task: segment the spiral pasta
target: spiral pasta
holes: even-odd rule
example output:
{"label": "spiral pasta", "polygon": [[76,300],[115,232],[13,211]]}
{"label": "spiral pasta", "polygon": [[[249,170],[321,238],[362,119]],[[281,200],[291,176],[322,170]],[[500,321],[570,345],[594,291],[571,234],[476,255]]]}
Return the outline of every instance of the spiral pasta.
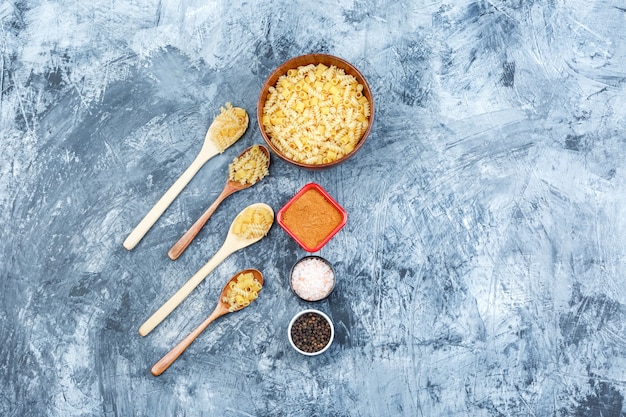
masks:
{"label": "spiral pasta", "polygon": [[267,154],[261,150],[260,145],[254,145],[240,156],[234,159],[232,163],[229,166],[229,180],[238,182],[243,185],[246,184],[254,184],[269,174],[268,165],[269,160]]}
{"label": "spiral pasta", "polygon": [[354,149],[369,125],[370,111],[370,103],[363,93],[363,86],[351,75],[333,65],[329,66],[321,64],[311,64],[288,70],[286,74],[278,78],[276,85],[269,88],[261,121],[271,141],[286,157],[295,161],[316,164],[328,163],[344,157]]}

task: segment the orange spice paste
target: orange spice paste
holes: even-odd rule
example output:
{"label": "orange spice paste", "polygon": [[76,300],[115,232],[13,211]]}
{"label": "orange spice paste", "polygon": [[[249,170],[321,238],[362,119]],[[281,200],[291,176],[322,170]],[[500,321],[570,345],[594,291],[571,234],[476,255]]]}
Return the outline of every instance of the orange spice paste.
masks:
{"label": "orange spice paste", "polygon": [[340,223],[342,219],[341,213],[321,194],[316,189],[309,189],[287,208],[283,215],[283,223],[308,247],[315,247],[321,243]]}

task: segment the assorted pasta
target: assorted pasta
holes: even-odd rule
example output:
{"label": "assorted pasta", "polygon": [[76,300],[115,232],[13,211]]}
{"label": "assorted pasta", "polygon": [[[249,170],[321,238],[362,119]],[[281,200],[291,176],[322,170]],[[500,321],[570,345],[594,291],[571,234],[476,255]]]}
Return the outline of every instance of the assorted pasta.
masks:
{"label": "assorted pasta", "polygon": [[230,146],[242,136],[248,126],[249,119],[245,109],[237,107],[232,107],[231,103],[226,103],[224,107],[220,108],[220,113],[209,128],[208,135],[211,135],[213,141],[221,153]]}
{"label": "assorted pasta", "polygon": [[295,161],[310,164],[322,164],[331,162],[346,156],[354,149],[369,125],[370,103],[363,93],[363,86],[351,75],[333,65],[320,64],[311,64],[288,70],[286,74],[279,77],[275,85],[269,88],[268,93],[263,109],[262,123],[271,141],[286,157]]}
{"label": "assorted pasta", "polygon": [[[363,85],[352,75],[334,65],[319,63],[292,68],[278,78],[275,85],[269,88],[262,110],[261,123],[271,142],[285,157],[294,161],[313,165],[330,163],[345,157],[355,149],[371,123],[371,107]],[[233,106],[227,102],[211,125],[207,134],[220,153],[237,141],[246,131],[250,119],[245,109]],[[230,163],[228,167],[229,181],[253,185],[269,174],[269,156],[266,149],[259,145],[254,145]],[[264,204],[253,204],[239,213],[233,222],[230,231],[240,239],[248,240],[247,244],[254,242],[267,235],[274,221],[272,208]],[[227,304],[231,313],[247,306],[257,298],[263,284],[255,276],[254,272],[242,272],[230,281],[222,295],[221,301]]]}
{"label": "assorted pasta", "polygon": [[229,180],[238,182],[243,185],[246,184],[255,184],[264,177],[269,174],[268,166],[269,159],[267,154],[261,150],[260,145],[254,145],[240,156],[234,159],[232,163],[229,166]]}
{"label": "assorted pasta", "polygon": [[229,283],[225,294],[221,300],[229,306],[229,311],[232,312],[247,306],[258,297],[258,294],[262,287],[262,284],[257,280],[252,272],[242,272],[234,280]]}
{"label": "assorted pasta", "polygon": [[254,239],[263,237],[267,234],[274,220],[274,215],[266,206],[254,206],[254,205],[245,209],[237,216],[233,222],[232,229],[233,233],[243,239]]}

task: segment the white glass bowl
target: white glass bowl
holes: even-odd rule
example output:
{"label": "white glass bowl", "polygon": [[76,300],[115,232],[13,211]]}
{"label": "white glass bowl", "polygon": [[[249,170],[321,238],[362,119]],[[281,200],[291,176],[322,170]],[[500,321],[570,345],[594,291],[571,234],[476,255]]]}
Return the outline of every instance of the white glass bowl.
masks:
{"label": "white glass bowl", "polygon": [[[334,339],[334,328],[332,320],[324,313],[318,310],[314,309],[309,309],[298,312],[292,319],[289,324],[287,334],[288,332],[288,338],[291,345],[296,351],[304,355],[309,356],[315,356],[320,354],[326,351],[331,345]],[[328,342],[321,350],[313,352],[307,352],[302,350],[296,346],[292,337],[292,328],[296,320],[307,313],[312,313],[317,315],[327,321],[330,326],[330,338]]]}

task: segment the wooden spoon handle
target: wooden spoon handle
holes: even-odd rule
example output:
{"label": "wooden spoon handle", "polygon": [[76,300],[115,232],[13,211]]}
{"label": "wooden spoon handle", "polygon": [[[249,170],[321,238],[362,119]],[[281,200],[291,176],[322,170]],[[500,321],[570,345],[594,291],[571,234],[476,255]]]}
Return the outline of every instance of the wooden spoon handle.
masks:
{"label": "wooden spoon handle", "polygon": [[144,337],[149,333],[167,317],[204,279],[216,267],[229,255],[233,252],[233,248],[223,245],[213,257],[195,274],[169,299],[147,320],[143,323],[139,329],[139,334]]}
{"label": "wooden spoon handle", "polygon": [[185,233],[172,247],[168,252],[169,259],[175,260],[179,258],[197,235],[223,200],[237,190],[227,185],[222,192],[217,198],[202,215]]}
{"label": "wooden spoon handle", "polygon": [[139,242],[184,188],[191,180],[208,159],[203,155],[198,155],[190,165],[145,216],[141,221],[129,235],[122,245],[128,250],[132,250]]}
{"label": "wooden spoon handle", "polygon": [[195,340],[208,326],[212,322],[219,317],[229,312],[218,303],[218,306],[208,318],[204,320],[201,324],[166,354],[157,362],[153,366],[151,369],[151,374],[155,376],[161,375]]}

